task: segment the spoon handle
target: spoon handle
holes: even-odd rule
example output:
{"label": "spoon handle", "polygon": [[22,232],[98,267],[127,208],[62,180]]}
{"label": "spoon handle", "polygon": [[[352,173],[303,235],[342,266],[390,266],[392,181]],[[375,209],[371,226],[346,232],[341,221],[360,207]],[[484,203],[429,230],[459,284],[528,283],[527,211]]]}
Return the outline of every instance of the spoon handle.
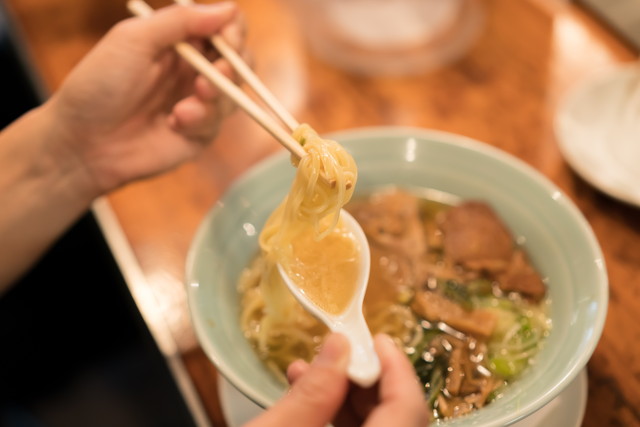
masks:
{"label": "spoon handle", "polygon": [[372,337],[361,311],[355,310],[342,322],[337,322],[332,325],[331,329],[335,332],[343,334],[349,341],[351,345],[351,356],[348,371],[349,378],[355,383],[362,387],[368,388],[377,382],[381,370],[379,358],[374,348]]}

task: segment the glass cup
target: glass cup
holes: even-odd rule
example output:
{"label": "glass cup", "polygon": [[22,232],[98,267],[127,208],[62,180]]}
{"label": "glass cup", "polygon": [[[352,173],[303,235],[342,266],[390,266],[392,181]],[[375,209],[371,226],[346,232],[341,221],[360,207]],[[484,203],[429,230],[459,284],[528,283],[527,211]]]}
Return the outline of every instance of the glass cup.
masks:
{"label": "glass cup", "polygon": [[417,74],[453,61],[463,55],[475,39],[481,26],[481,7],[477,0],[288,0],[295,12],[302,30],[312,50],[319,58],[347,70],[361,74],[376,75],[384,74],[393,75]]}

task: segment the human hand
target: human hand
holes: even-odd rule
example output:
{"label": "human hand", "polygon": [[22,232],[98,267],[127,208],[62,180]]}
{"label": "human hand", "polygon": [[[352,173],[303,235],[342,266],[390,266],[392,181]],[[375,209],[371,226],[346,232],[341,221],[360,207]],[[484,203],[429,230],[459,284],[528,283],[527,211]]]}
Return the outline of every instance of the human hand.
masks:
{"label": "human hand", "polygon": [[[163,172],[195,156],[216,134],[221,121],[231,110],[230,101],[180,58],[172,47],[179,41],[192,41],[201,43],[215,33],[219,33],[242,54],[243,34],[241,19],[234,3],[226,2],[203,6],[171,6],[158,10],[152,17],[127,19],[114,26],[70,74],[60,89],[44,107],[53,115],[62,142],[60,161],[74,161],[76,167],[85,171],[98,196],[130,181]],[[214,65],[230,78],[234,76],[227,61],[214,56]]]}
{"label": "human hand", "polygon": [[385,427],[392,425],[426,427],[429,420],[426,403],[417,383],[414,371],[407,358],[387,336],[376,336],[374,343],[381,362],[381,377],[377,385],[366,390],[350,383],[346,373],[349,360],[349,343],[343,335],[332,334],[326,340],[320,353],[311,364],[301,361],[294,362],[289,368],[288,377],[292,385],[290,392],[271,408],[245,427],[272,427],[291,424],[295,420],[304,420],[304,426],[321,427],[330,423],[337,427],[365,426],[370,427]]}

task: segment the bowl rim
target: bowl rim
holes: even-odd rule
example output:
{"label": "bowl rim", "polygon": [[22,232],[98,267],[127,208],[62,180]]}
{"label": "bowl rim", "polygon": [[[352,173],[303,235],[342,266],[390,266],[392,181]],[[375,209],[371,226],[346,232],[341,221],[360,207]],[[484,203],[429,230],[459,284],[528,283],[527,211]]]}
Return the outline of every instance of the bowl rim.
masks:
{"label": "bowl rim", "polygon": [[[590,225],[583,214],[571,199],[545,175],[521,159],[499,148],[473,138],[440,130],[403,126],[373,126],[356,128],[321,134],[326,138],[342,141],[346,139],[384,138],[409,138],[413,137],[435,141],[479,152],[514,167],[542,186],[546,191],[561,194],[563,206],[576,221],[589,245],[590,250],[600,262],[597,269],[598,275],[594,280],[599,285],[596,293],[600,308],[594,318],[592,334],[583,352],[576,358],[576,362],[546,391],[519,409],[518,417],[507,413],[482,426],[499,426],[516,422],[541,408],[552,400],[581,373],[595,350],[603,331],[608,308],[609,290],[608,276],[604,258],[600,245]],[[208,226],[207,218],[223,205],[225,198],[244,182],[252,179],[289,154],[284,150],[280,150],[257,162],[233,182],[204,216],[195,234],[186,259],[186,282],[190,315],[199,342],[207,356],[221,374],[235,387],[249,399],[264,408],[272,404],[271,399],[253,391],[251,386],[226,365],[220,351],[200,337],[207,335],[206,327],[194,311],[196,294],[191,285],[193,281],[192,275],[197,256],[196,249],[205,237]],[[464,417],[446,422],[446,425],[464,424]]]}

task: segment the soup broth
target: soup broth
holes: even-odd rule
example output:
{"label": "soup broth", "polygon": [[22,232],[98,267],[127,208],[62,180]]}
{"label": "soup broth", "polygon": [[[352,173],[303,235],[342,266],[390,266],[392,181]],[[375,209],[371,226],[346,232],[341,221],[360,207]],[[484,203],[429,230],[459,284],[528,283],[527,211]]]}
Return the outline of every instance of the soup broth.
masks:
{"label": "soup broth", "polygon": [[[458,201],[453,198],[425,198],[425,192],[388,188],[351,201],[346,208],[361,225],[369,241],[371,253],[371,271],[364,307],[365,318],[373,334],[384,333],[390,335],[409,357],[424,388],[425,398],[432,409],[434,418],[451,418],[461,416],[486,405],[506,390],[504,386],[519,376],[533,361],[551,327],[547,312],[549,302],[546,292],[546,284],[531,264],[524,249],[517,244],[510,231],[488,204],[480,201]],[[289,363],[300,358],[311,360],[318,350],[327,329],[303,309],[288,292],[277,273],[259,255],[244,272],[239,283],[242,300],[242,329],[262,360],[282,379]]]}
{"label": "soup broth", "polygon": [[329,314],[339,314],[345,311],[354,297],[359,273],[359,267],[358,258],[359,250],[351,233],[340,220],[335,228],[322,239],[318,240],[312,228],[297,235],[292,239],[291,250],[292,256],[284,267],[287,274],[313,303]]}

